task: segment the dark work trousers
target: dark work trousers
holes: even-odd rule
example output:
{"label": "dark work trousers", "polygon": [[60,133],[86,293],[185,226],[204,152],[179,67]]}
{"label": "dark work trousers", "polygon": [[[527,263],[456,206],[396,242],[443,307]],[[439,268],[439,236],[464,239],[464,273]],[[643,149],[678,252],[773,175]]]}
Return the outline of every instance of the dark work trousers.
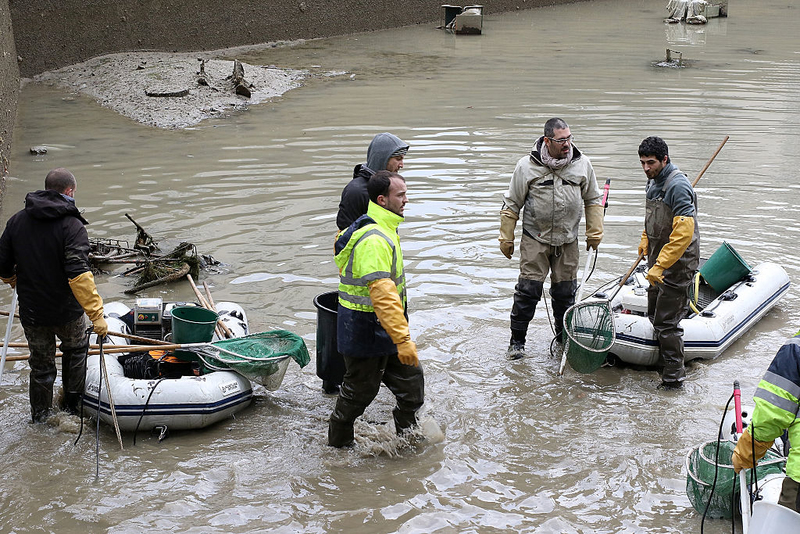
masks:
{"label": "dark work trousers", "polygon": [[398,356],[394,354],[389,356],[360,358],[344,356],[346,370],[335,407],[330,417],[329,432],[329,445],[340,447],[353,443],[353,424],[356,418],[361,416],[379,392],[382,381],[395,396],[397,404],[393,411],[395,427],[398,434],[417,423],[415,414],[424,403],[424,377],[421,365],[414,367],[403,364],[399,361]]}
{"label": "dark work trousers", "polygon": [[778,503],[779,504],[800,513],[800,483],[786,476],[783,481]]}
{"label": "dark work trousers", "polygon": [[662,380],[666,382],[679,382],[685,380],[683,329],[679,323],[687,315],[689,302],[688,293],[689,283],[683,286],[675,286],[667,283],[652,285],[648,288],[648,316],[653,325],[656,337],[660,347],[660,354],[664,362]]}
{"label": "dark work trousers", "polygon": [[523,232],[520,250],[520,274],[515,290],[510,320],[513,340],[524,342],[529,322],[533,319],[536,307],[543,294],[543,283],[549,273],[551,282],[550,294],[552,302],[556,334],[560,335],[563,329],[563,320],[566,310],[574,304],[575,293],[577,288],[578,250],[577,240],[559,247],[541,243]]}
{"label": "dark work trousers", "polygon": [[32,418],[34,422],[44,421],[53,405],[53,388],[57,372],[55,360],[56,344],[56,336],[61,342],[61,358],[65,408],[73,413],[77,413],[84,390],[86,371],[86,360],[89,343],[89,337],[86,331],[88,323],[84,314],[77,319],[58,326],[23,326],[30,352],[29,364],[31,369],[29,392]]}

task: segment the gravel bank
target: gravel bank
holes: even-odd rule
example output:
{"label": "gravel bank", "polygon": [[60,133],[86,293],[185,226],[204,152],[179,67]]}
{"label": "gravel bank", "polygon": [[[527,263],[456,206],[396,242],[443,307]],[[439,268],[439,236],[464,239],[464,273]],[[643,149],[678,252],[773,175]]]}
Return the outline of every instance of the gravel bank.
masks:
{"label": "gravel bank", "polygon": [[[143,124],[165,129],[178,129],[192,126],[209,117],[216,117],[245,109],[249,106],[262,103],[301,86],[312,75],[307,71],[277,68],[273,66],[242,64],[250,93],[250,98],[237,94],[230,78],[234,69],[234,61],[217,57],[233,57],[227,49],[223,54],[191,53],[137,52],[112,54],[98,57],[85,62],[36,75],[32,81],[65,89],[70,92],[88,95],[102,105]],[[333,76],[346,74],[328,72],[321,76]],[[198,81],[202,77],[206,84]],[[201,74],[201,64],[205,75]]]}

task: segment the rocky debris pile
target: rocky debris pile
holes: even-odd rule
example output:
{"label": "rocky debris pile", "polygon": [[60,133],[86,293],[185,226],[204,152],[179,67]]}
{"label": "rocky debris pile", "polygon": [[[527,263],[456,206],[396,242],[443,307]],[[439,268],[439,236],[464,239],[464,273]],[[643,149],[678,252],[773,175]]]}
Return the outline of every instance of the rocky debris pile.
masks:
{"label": "rocky debris pile", "polygon": [[307,71],[283,69],[272,66],[252,65],[235,60],[207,59],[191,53],[131,52],[103,56],[53,71],[45,72],[34,77],[34,81],[63,88],[90,96],[102,105],[141,123],[161,128],[176,129],[194,125],[207,118],[245,109],[250,105],[261,103],[300,86],[309,75]]}

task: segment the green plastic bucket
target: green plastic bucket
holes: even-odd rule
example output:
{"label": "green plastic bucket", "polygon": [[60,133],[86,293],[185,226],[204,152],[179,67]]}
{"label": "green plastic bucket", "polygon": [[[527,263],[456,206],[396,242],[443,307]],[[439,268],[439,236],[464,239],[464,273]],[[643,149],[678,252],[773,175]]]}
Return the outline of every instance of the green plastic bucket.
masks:
{"label": "green plastic bucket", "polygon": [[[739,500],[734,496],[739,494],[738,479],[732,464],[732,454],[736,444],[728,440],[719,443],[719,456],[717,457],[717,441],[711,441],[691,450],[686,458],[687,479],[686,490],[688,498],[696,511],[703,514],[708,503],[707,517],[730,519]],[[768,474],[782,472],[786,460],[771,448],[756,466],[757,477],[762,478]],[[716,472],[716,485],[714,483]]]}
{"label": "green plastic bucket", "polygon": [[172,341],[178,344],[211,342],[219,316],[216,312],[199,307],[193,306],[182,306],[173,308],[171,312],[172,318],[171,322],[172,326]]}
{"label": "green plastic bucket", "polygon": [[724,242],[704,264],[700,270],[700,274],[709,285],[718,293],[722,293],[734,284],[750,273],[752,269],[731,246],[726,242]]}

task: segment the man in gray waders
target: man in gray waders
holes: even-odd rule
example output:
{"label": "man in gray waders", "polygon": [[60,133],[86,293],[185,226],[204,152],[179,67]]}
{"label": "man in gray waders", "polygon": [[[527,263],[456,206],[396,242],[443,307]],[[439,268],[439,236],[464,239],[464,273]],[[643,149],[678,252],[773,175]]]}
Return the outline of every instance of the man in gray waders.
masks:
{"label": "man in gray waders", "polygon": [[89,242],[84,220],[73,201],[77,185],[74,175],[64,168],[58,168],[49,172],[45,180],[45,189],[29,193],[25,200],[25,208],[10,218],[0,239],[0,279],[18,291],[20,320],[30,349],[30,382],[29,391],[33,423],[46,421],[52,406],[54,384],[57,372],[55,361],[56,337],[61,341],[64,409],[73,414],[78,414],[85,381],[87,352],[89,344],[85,314],[89,317],[98,336],[105,336],[109,330],[104,317],[103,301],[97,292],[88,257]]}
{"label": "man in gray waders", "polygon": [[699,231],[696,223],[697,209],[696,195],[687,177],[670,161],[667,144],[660,137],[648,137],[641,142],[638,151],[642,167],[647,177],[645,226],[638,249],[639,254],[646,254],[649,269],[646,276],[650,285],[648,289],[648,316],[654,328],[664,365],[660,389],[680,389],[685,379],[683,330],[679,323],[687,315],[689,304],[689,287],[699,264]]}
{"label": "man in gray waders", "polygon": [[552,118],[545,123],[543,136],[535,142],[532,152],[518,161],[501,209],[500,250],[510,260],[514,251],[514,231],[521,210],[523,213],[523,232],[520,248],[520,274],[515,289],[511,318],[511,338],[507,355],[511,360],[525,357],[525,344],[528,327],[542,294],[545,279],[550,272],[552,303],[556,336],[561,340],[563,333],[563,320],[566,310],[574,304],[579,260],[578,234],[582,211],[586,218],[586,249],[597,248],[603,237],[603,210],[601,194],[591,162],[574,144],[570,128],[562,119]]}

